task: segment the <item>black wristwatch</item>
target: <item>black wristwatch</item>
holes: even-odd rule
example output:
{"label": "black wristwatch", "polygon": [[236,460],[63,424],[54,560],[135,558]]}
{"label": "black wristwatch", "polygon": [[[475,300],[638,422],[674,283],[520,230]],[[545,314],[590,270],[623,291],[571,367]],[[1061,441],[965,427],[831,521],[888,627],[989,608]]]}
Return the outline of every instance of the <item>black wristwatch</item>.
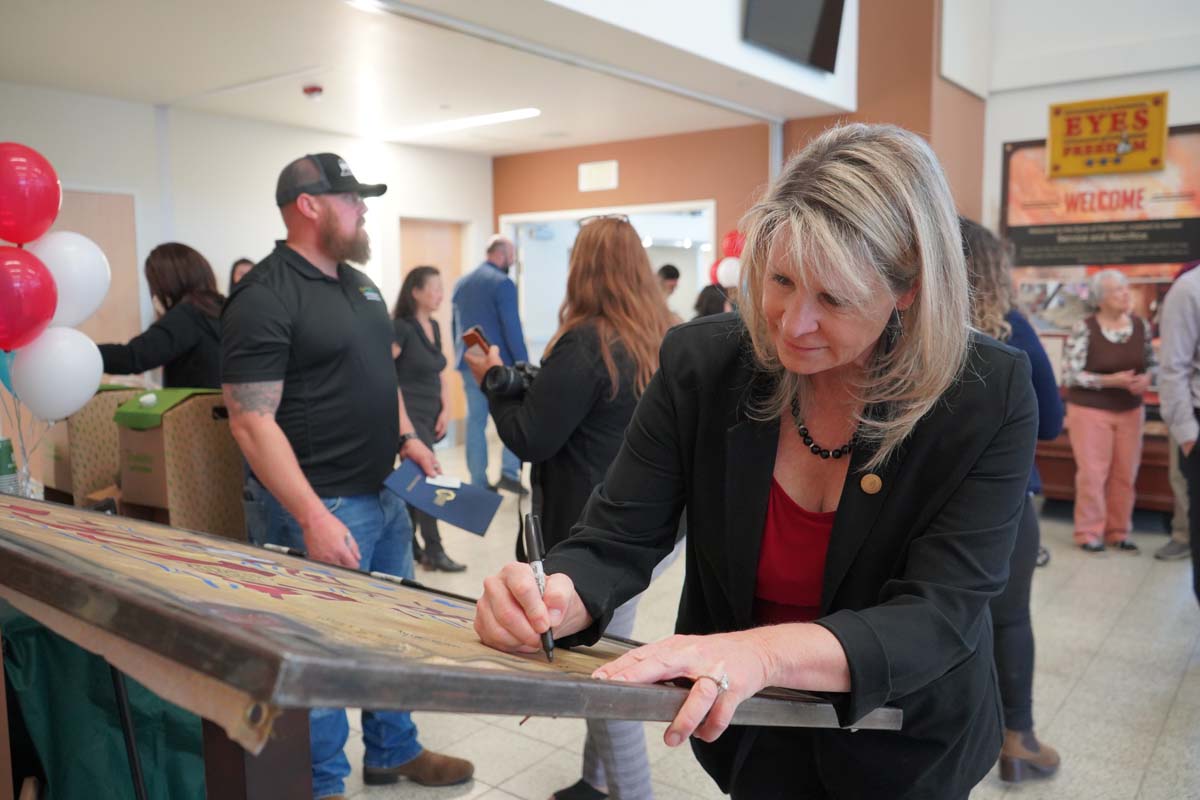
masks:
{"label": "black wristwatch", "polygon": [[415,432],[409,432],[400,434],[398,450],[402,450],[408,441],[419,438]]}

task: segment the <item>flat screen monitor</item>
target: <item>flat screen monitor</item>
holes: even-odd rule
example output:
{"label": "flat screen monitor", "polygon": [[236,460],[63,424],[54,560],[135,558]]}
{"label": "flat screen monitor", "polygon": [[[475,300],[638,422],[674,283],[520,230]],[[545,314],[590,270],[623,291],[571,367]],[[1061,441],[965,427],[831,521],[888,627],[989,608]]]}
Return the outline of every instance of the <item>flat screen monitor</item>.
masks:
{"label": "flat screen monitor", "polygon": [[743,36],[745,40],[797,62],[831,72],[835,69],[837,50],[844,4],[844,0],[745,0],[744,25]]}

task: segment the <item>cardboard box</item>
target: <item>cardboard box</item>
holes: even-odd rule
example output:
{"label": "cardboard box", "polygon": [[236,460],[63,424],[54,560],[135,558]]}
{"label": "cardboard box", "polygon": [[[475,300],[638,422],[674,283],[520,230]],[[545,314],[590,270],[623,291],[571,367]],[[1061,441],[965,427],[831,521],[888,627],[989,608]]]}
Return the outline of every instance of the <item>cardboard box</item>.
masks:
{"label": "cardboard box", "polygon": [[86,495],[116,482],[119,471],[118,446],[118,429],[113,417],[118,406],[142,393],[139,389],[117,385],[104,385],[85,406],[66,420],[58,422],[47,433],[43,443],[41,480],[47,488],[71,495],[76,506],[86,505]]}
{"label": "cardboard box", "polygon": [[[144,392],[120,405],[114,416],[119,432],[121,502],[125,504],[165,510],[170,525],[240,540],[245,540],[243,505],[243,469],[241,453],[231,434],[220,391],[197,389],[167,389]],[[142,397],[153,397],[143,404]]]}

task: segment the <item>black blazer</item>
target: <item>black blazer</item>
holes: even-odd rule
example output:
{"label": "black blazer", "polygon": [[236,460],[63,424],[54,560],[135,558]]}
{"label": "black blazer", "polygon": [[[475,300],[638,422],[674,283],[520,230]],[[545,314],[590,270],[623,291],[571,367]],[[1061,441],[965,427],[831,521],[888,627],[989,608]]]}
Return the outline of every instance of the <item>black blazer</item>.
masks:
{"label": "black blazer", "polygon": [[109,374],[137,374],[162,366],[164,388],[220,388],[221,330],[219,319],[207,315],[190,301],[180,301],[142,333],[125,344],[99,344],[105,372]]}
{"label": "black blazer", "polygon": [[[610,344],[619,380],[618,390],[613,397],[612,384],[602,358],[597,330],[587,323],[564,334],[541,364],[541,371],[527,393],[519,397],[489,396],[489,406],[501,441],[521,459],[532,464],[533,506],[540,520],[546,548],[566,539],[596,486],[600,484],[621,447],[625,431],[637,405],[634,362],[618,339]],[[524,559],[523,544],[518,540],[518,558]]]}
{"label": "black blazer", "polygon": [[[1002,740],[1002,719],[992,653],[992,632],[988,601],[1003,589],[1033,456],[1038,419],[1028,360],[1023,354],[981,335],[973,335],[966,371],[882,470],[882,491],[869,495],[860,486],[867,448],[856,449],[840,500],[825,565],[821,623],[839,639],[849,660],[852,689],[834,703],[845,727],[885,703],[904,710],[903,731],[796,730],[732,727],[714,744],[692,740],[698,759],[723,790],[777,783],[770,796],[790,797],[796,784],[788,773],[806,763],[832,798],[954,798],[963,797],[994,765]],[[688,532],[686,574],[676,631],[703,634],[751,628],[757,565],[781,423],[752,421],[747,412],[752,399],[771,390],[752,366],[748,336],[740,320],[729,314],[695,321],[670,332],[662,349],[660,370],[642,398],[618,456],[569,539],[548,554],[547,571],[568,573],[596,623],[562,645],[593,643],[619,605],[645,588],[654,566],[673,546],[677,519],[686,506]],[[793,760],[753,758],[759,752],[797,752]]]}

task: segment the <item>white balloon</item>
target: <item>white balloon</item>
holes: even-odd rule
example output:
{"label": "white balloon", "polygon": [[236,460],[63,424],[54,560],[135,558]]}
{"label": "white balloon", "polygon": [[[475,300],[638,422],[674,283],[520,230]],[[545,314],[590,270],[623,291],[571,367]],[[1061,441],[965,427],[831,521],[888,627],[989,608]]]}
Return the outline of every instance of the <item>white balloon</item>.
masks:
{"label": "white balloon", "polygon": [[740,260],[735,257],[725,257],[718,265],[716,273],[717,280],[720,286],[726,288],[736,288],[739,284],[741,273],[741,267]]}
{"label": "white balloon", "polygon": [[52,327],[46,329],[36,340],[17,351],[10,372],[14,394],[36,417],[49,422],[64,419],[82,408],[99,388],[103,370],[103,361],[98,347],[88,336],[72,328]]}
{"label": "white balloon", "polygon": [[111,274],[109,263],[103,251],[90,239],[80,234],[67,231],[54,231],[27,245],[27,249],[42,261],[54,277],[58,293],[58,304],[50,326],[75,327],[91,316],[100,306],[110,286]]}

